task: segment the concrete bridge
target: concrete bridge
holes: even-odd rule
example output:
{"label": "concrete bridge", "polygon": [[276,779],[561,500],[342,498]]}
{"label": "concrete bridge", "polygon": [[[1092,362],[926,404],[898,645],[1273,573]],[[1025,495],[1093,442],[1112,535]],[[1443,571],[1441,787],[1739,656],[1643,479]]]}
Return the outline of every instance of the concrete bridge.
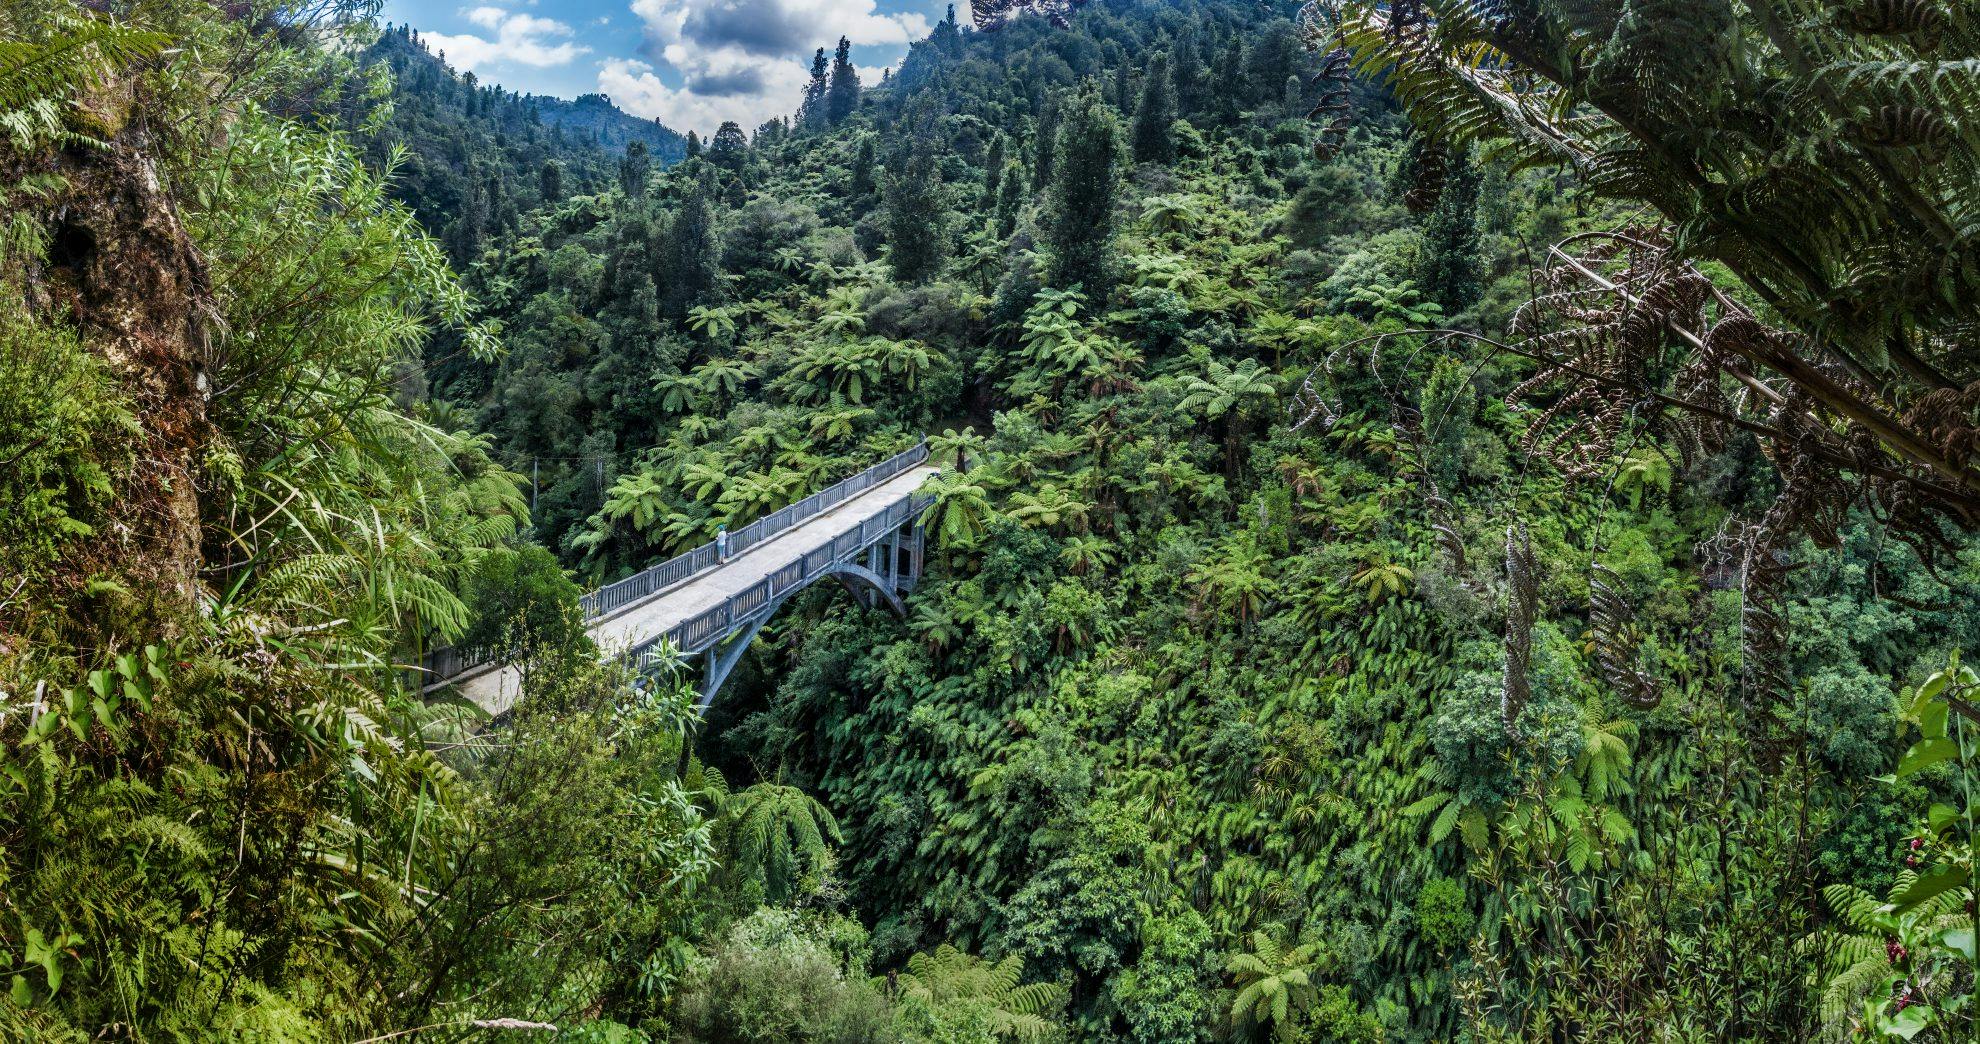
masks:
{"label": "concrete bridge", "polygon": [[[730,536],[727,559],[720,558],[713,542],[583,596],[588,632],[605,657],[626,659],[642,670],[671,660],[674,655],[705,658],[697,708],[705,710],[754,636],[790,596],[828,576],[838,581],[865,607],[883,606],[903,614],[901,596],[912,588],[922,572],[925,539],[918,519],[931,500],[919,488],[940,469],[928,464],[926,442],[744,527]],[[442,648],[422,661],[428,691],[450,686],[492,715],[510,709],[521,695],[519,670],[475,653]]]}

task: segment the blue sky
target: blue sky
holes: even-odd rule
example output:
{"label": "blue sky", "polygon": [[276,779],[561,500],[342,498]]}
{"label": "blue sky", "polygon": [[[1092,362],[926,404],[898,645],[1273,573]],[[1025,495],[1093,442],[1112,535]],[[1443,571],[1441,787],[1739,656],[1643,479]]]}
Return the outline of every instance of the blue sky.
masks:
{"label": "blue sky", "polygon": [[[381,19],[410,25],[455,67],[515,90],[567,97],[601,90],[635,115],[658,118],[675,129],[709,135],[723,120],[735,119],[749,130],[770,117],[792,113],[799,99],[814,50],[847,35],[864,82],[873,83],[943,16],[946,0],[387,0]],[[961,19],[968,22],[967,4],[958,4]]]}

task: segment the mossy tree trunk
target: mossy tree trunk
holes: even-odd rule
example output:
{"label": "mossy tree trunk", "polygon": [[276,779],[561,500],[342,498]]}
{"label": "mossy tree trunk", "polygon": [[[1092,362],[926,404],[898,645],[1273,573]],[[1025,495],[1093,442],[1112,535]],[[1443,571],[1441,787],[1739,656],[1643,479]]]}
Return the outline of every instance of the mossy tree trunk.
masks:
{"label": "mossy tree trunk", "polygon": [[27,161],[26,168],[59,176],[63,188],[37,209],[47,248],[40,265],[28,278],[31,303],[51,322],[74,324],[87,351],[99,358],[121,386],[140,427],[131,470],[119,477],[114,503],[92,538],[76,550],[61,582],[74,586],[65,601],[121,589],[124,607],[112,616],[165,623],[194,600],[200,559],[199,467],[208,435],[209,365],[214,309],[205,263],[191,241],[147,151],[146,133],[141,123],[122,126],[100,147],[75,144]]}

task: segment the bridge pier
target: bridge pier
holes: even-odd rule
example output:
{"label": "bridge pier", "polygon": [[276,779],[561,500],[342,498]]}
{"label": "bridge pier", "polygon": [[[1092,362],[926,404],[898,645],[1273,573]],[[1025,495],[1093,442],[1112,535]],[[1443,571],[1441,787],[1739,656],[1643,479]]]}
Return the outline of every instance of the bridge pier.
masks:
{"label": "bridge pier", "polygon": [[909,566],[904,589],[911,591],[917,584],[924,571],[925,559],[925,535],[924,528],[918,521],[912,528],[909,551]]}

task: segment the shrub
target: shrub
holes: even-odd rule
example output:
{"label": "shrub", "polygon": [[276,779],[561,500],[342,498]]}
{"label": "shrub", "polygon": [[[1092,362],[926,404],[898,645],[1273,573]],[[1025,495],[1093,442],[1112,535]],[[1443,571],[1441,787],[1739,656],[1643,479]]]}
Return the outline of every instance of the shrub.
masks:
{"label": "shrub", "polygon": [[1449,878],[1437,877],[1425,882],[1414,907],[1418,932],[1441,952],[1451,952],[1463,945],[1470,935],[1475,923],[1475,917],[1468,907],[1464,888],[1461,883]]}
{"label": "shrub", "polygon": [[761,908],[735,926],[689,974],[679,1001],[676,1039],[684,1044],[743,1044],[747,1042],[803,1042],[859,1044],[892,1039],[891,1017],[883,996],[862,976],[863,969],[846,969],[834,954],[825,928],[787,910]]}

